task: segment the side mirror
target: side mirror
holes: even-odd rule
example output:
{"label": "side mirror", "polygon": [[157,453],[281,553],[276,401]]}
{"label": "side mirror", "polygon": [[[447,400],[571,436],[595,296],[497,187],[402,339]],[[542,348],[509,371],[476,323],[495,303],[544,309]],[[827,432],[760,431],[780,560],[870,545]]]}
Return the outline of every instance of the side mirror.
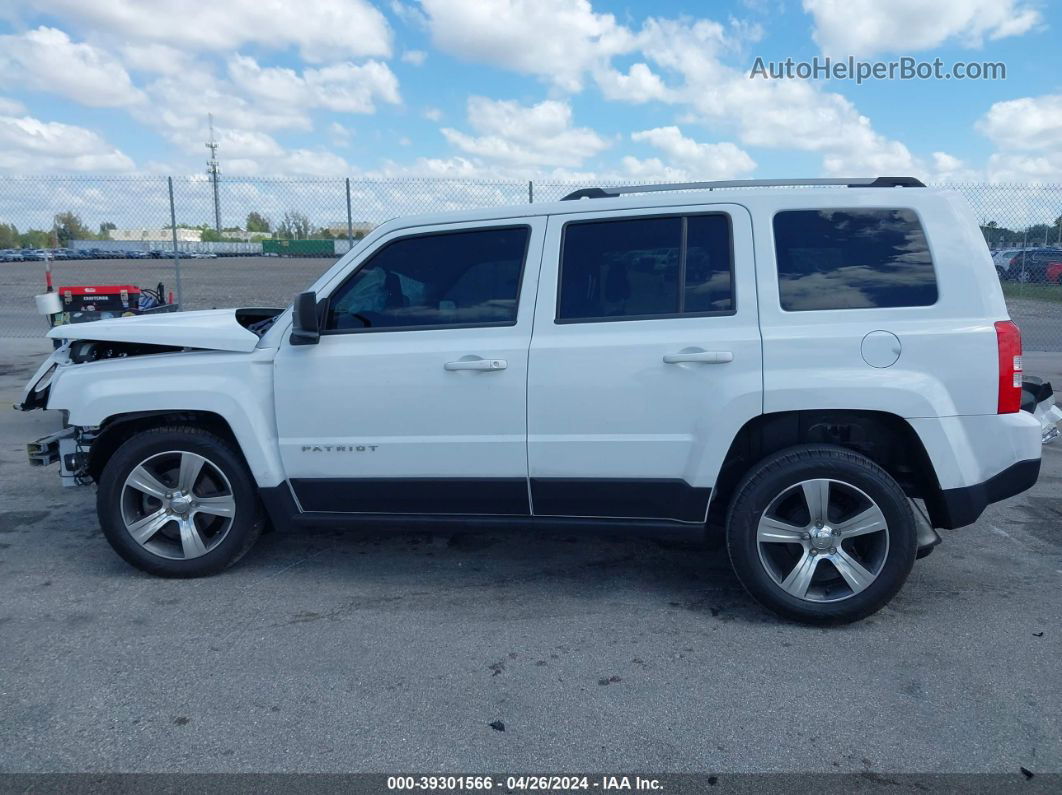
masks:
{"label": "side mirror", "polygon": [[291,334],[289,340],[292,345],[309,345],[318,343],[320,336],[320,326],[317,311],[317,302],[316,293],[312,291],[307,291],[298,294],[295,298],[293,308],[293,321]]}

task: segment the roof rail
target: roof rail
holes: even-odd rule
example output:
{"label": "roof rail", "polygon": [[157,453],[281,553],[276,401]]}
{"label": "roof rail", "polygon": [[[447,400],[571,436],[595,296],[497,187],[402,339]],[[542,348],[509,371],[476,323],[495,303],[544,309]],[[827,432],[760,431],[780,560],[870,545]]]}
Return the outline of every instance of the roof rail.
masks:
{"label": "roof rail", "polygon": [[711,190],[720,188],[768,187],[817,186],[874,187],[927,187],[915,177],[876,177],[874,178],[832,178],[765,180],[737,180],[656,184],[628,186],[583,188],[564,196],[561,200],[573,200],[585,198],[613,198],[624,194],[650,192],[686,190]]}

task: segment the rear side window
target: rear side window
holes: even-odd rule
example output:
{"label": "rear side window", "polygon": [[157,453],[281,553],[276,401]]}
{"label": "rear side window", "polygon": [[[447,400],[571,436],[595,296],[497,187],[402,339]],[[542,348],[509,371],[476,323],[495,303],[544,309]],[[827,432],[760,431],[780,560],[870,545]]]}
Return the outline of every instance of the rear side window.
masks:
{"label": "rear side window", "polygon": [[691,216],[672,216],[568,223],[564,228],[557,318],[558,322],[577,322],[640,319],[733,312],[734,308],[730,217],[719,213]]}
{"label": "rear side window", "polygon": [[936,279],[924,231],[915,212],[905,209],[860,209],[843,209],[782,211],[776,214],[773,221],[781,307],[787,311],[928,306],[936,303],[938,295]]}
{"label": "rear side window", "polygon": [[400,329],[449,326],[510,325],[516,322],[519,287],[530,232],[527,226],[411,236],[396,240],[386,245],[337,289],[330,300],[326,324],[327,330]]}

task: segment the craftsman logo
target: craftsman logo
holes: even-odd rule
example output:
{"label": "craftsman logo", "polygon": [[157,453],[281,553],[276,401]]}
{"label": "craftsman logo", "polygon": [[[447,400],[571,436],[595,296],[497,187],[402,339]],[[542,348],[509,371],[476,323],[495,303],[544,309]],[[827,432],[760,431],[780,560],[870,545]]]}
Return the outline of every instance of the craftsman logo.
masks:
{"label": "craftsman logo", "polygon": [[310,452],[315,453],[319,452],[330,453],[367,452],[374,452],[379,446],[374,444],[372,445],[303,445],[301,451],[305,453]]}

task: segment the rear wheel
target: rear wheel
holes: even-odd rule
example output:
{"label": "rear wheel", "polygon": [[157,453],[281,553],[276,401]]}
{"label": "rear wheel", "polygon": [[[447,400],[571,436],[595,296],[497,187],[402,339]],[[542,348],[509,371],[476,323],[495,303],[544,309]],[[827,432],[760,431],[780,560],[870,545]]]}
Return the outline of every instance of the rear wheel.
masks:
{"label": "rear wheel", "polygon": [[788,449],[768,458],[748,473],[736,490],[728,516],[727,545],[736,574],[749,592],[761,603],[785,617],[809,623],[842,623],[858,620],[879,610],[900,590],[914,563],[918,529],[907,497],[887,472],[865,457],[842,448],[810,445]]}
{"label": "rear wheel", "polygon": [[167,427],[140,432],[122,444],[107,463],[100,478],[97,505],[98,516],[105,535],[114,549],[129,563],[152,574],[170,577],[190,577],[214,574],[240,559],[258,537],[263,523],[255,485],[239,453],[226,440],[194,427]]}

